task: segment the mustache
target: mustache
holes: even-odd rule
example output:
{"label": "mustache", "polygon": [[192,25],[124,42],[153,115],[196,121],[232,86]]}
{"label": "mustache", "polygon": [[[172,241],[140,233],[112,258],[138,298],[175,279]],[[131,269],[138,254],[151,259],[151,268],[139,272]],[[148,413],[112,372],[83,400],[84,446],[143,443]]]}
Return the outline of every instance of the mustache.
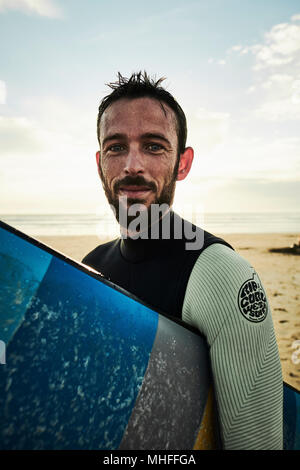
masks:
{"label": "mustache", "polygon": [[128,186],[132,185],[133,186],[137,186],[146,187],[153,191],[157,191],[157,187],[155,183],[147,181],[144,177],[140,176],[127,176],[122,179],[118,181],[114,184],[114,191],[117,193],[121,186]]}

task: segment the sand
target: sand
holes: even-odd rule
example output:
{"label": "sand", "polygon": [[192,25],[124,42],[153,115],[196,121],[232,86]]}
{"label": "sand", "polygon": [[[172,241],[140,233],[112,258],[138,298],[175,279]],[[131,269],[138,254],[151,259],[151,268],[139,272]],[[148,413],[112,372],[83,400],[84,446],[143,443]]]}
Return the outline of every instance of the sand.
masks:
{"label": "sand", "polygon": [[[255,267],[266,290],[270,305],[278,344],[284,380],[295,388],[300,389],[300,256],[290,254],[270,253],[268,248],[288,247],[298,240],[300,234],[218,234],[228,241],[237,251]],[[92,249],[107,240],[101,240],[96,236],[41,236],[37,238],[44,243],[78,261]]]}

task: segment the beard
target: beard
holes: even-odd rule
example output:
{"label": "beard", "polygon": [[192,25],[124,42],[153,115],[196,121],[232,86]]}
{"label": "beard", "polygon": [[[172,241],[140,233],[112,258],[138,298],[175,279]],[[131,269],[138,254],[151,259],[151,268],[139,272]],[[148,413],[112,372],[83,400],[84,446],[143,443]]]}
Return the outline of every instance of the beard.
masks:
{"label": "beard", "polygon": [[[179,157],[178,157],[172,174],[170,180],[164,186],[160,194],[158,195],[157,185],[153,182],[149,182],[142,176],[127,176],[122,179],[117,181],[113,186],[113,189],[110,189],[99,165],[99,174],[101,178],[103,188],[107,199],[113,211],[118,222],[122,228],[127,229],[129,224],[138,216],[127,214],[132,205],[141,205],[141,210],[137,209],[147,222],[147,226],[149,227],[155,223],[166,214],[163,214],[159,217],[151,211],[151,206],[156,205],[171,208],[174,198],[179,162]],[[147,208],[145,205],[147,200],[139,198],[124,198],[118,195],[119,190],[121,186],[131,186],[129,185],[145,187],[149,188],[155,195],[153,200]],[[169,211],[166,209],[165,213]]]}

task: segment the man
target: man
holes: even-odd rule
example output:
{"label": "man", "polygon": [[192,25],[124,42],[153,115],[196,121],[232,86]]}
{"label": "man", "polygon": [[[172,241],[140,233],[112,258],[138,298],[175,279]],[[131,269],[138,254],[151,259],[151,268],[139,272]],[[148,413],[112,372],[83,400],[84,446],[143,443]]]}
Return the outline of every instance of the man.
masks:
{"label": "man", "polygon": [[[153,307],[197,327],[207,338],[215,388],[223,447],[227,449],[282,449],[282,381],[281,368],[269,305],[259,278],[254,269],[223,240],[200,230],[180,218],[171,210],[176,182],[185,179],[191,168],[194,150],[186,145],[186,118],[178,103],[161,85],[162,78],[156,82],[140,72],[127,79],[119,75],[119,81],[110,85],[113,91],[100,103],[97,128],[100,149],[96,154],[98,170],[107,198],[120,222],[123,235],[120,239],[99,246],[84,258],[82,262],[97,270]],[[158,205],[164,209],[159,215],[151,210]],[[165,238],[163,224],[167,219],[169,227]],[[137,213],[142,214],[136,223]],[[203,235],[199,243],[199,232]]]}

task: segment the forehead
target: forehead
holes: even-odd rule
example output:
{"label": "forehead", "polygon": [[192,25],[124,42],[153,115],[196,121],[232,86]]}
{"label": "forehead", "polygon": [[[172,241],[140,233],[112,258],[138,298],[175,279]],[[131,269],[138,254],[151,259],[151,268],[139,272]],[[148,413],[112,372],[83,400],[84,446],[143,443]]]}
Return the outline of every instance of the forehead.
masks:
{"label": "forehead", "polygon": [[145,97],[142,98],[128,99],[123,98],[111,104],[104,112],[100,121],[100,141],[108,134],[115,133],[123,133],[127,135],[132,134],[143,134],[149,132],[158,132],[167,134],[171,138],[177,139],[177,121],[174,111],[164,102],[160,103],[157,99]]}

